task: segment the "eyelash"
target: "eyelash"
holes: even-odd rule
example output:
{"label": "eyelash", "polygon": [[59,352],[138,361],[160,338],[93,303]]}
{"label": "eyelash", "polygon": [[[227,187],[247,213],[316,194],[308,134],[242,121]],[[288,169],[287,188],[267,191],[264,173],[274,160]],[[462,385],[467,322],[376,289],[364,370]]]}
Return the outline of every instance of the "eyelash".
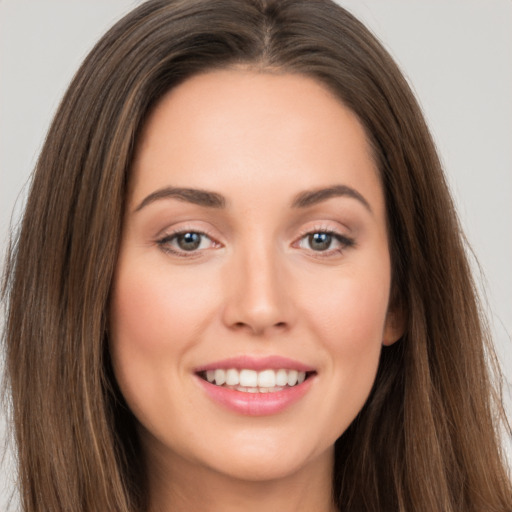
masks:
{"label": "eyelash", "polygon": [[[317,251],[313,249],[308,249],[313,253],[315,257],[329,257],[334,255],[343,253],[347,249],[355,246],[355,240],[325,227],[305,230],[291,246],[298,247],[301,242],[314,235],[321,234],[329,235],[341,245],[336,248]],[[188,234],[199,235],[202,239],[206,238],[210,240],[213,247],[221,247],[220,243],[216,242],[214,238],[206,232],[195,229],[183,229],[163,235],[164,236],[156,241],[157,245],[165,252],[175,255],[179,257],[188,258],[198,257],[201,250],[193,249],[189,251],[182,249],[171,248],[173,247],[169,244],[180,236],[184,236]],[[201,244],[202,240],[198,243]]]}
{"label": "eyelash", "polygon": [[180,236],[184,236],[190,234],[199,235],[203,239],[205,237],[211,241],[214,247],[221,245],[217,242],[206,232],[195,229],[182,229],[164,235],[164,236],[156,241],[157,245],[165,252],[184,258],[190,258],[199,256],[199,251],[196,249],[189,251],[181,249],[172,248],[170,243],[175,240]]}
{"label": "eyelash", "polygon": [[339,233],[331,229],[324,227],[319,227],[317,228],[309,229],[303,232],[294,244],[297,245],[308,237],[318,234],[323,234],[331,236],[333,240],[337,241],[340,247],[318,251],[311,249],[310,250],[316,258],[327,258],[337,254],[342,254],[347,249],[354,247],[356,244],[355,239]]}

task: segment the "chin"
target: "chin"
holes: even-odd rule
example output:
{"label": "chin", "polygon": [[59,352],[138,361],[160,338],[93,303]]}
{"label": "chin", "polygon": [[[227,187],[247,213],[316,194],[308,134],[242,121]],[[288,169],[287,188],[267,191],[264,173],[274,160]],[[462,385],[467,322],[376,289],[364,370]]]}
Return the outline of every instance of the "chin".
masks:
{"label": "chin", "polygon": [[[229,447],[223,450],[218,445],[210,452],[203,454],[210,459],[210,464],[204,459],[200,464],[208,466],[214,471],[227,477],[250,482],[267,482],[282,480],[307,470],[318,464],[325,468],[325,460],[333,460],[334,448],[334,442],[328,446],[318,445],[314,446],[304,440],[297,439],[295,443],[268,435],[263,433],[260,440],[256,435],[252,443],[246,440],[240,445],[234,442],[229,443]],[[218,459],[221,453],[223,458]]]}

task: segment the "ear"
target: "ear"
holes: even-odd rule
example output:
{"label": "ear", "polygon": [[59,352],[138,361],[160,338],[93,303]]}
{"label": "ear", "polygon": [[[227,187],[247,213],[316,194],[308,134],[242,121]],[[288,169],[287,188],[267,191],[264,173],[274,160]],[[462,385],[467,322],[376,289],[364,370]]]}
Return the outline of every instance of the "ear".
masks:
{"label": "ear", "polygon": [[382,344],[385,346],[390,346],[402,337],[405,331],[406,320],[406,316],[402,307],[396,306],[393,308],[388,310],[383,335],[383,339]]}

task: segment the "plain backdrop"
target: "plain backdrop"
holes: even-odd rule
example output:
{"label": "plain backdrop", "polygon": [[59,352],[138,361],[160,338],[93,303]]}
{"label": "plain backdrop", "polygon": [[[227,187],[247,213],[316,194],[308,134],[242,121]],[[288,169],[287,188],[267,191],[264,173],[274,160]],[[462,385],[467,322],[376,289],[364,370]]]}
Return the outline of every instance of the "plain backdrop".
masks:
{"label": "plain backdrop", "polygon": [[[512,0],[339,0],[342,4],[359,17],[381,40],[400,65],[420,101],[440,152],[464,227],[482,269],[476,277],[486,295],[497,346],[509,386],[512,381],[512,17]],[[52,116],[71,78],[88,51],[110,25],[140,2],[132,0],[0,0],[0,252],[4,254],[10,227],[17,224],[27,190],[26,186]],[[8,450],[0,470],[0,510],[6,510],[7,498],[14,488],[12,453]],[[0,445],[4,444],[5,419],[0,413]],[[18,510],[15,501],[11,505],[13,510]],[[504,442],[510,451],[510,439]]]}

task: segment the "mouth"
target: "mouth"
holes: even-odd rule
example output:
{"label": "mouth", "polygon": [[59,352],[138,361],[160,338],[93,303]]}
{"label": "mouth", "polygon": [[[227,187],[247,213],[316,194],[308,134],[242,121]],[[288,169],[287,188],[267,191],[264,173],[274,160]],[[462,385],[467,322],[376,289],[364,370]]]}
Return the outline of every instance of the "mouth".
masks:
{"label": "mouth", "polygon": [[212,402],[237,414],[252,416],[262,416],[282,413],[295,404],[300,402],[309,394],[318,371],[313,367],[296,360],[276,355],[264,356],[256,356],[242,355],[210,363],[204,366],[196,368],[194,372],[201,387]]}
{"label": "mouth", "polygon": [[217,368],[197,372],[198,376],[212,385],[246,393],[275,393],[299,386],[306,380],[312,377],[317,372],[313,371],[305,371],[297,369],[288,369],[284,368],[276,369],[264,369],[260,371],[246,368]]}

